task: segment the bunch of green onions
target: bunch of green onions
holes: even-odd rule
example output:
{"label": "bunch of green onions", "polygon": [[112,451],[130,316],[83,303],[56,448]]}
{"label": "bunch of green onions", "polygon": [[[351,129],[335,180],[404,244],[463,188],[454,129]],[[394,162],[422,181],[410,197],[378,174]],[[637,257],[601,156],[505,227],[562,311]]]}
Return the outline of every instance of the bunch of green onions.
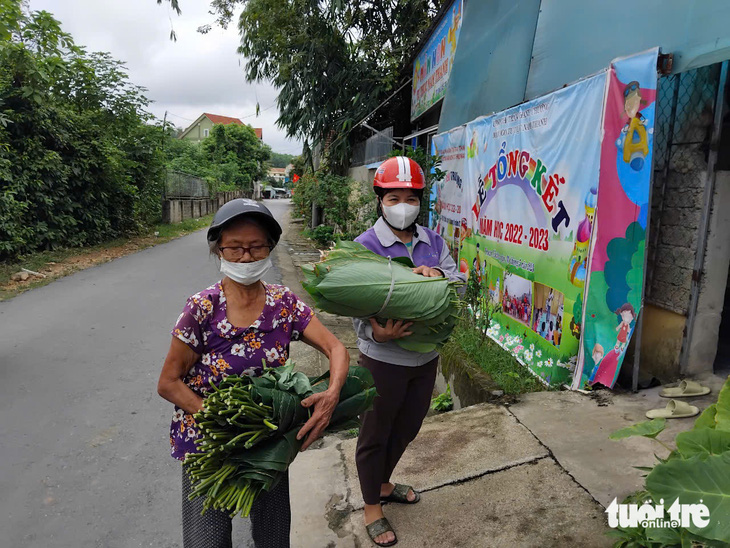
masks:
{"label": "bunch of green onions", "polygon": [[217,388],[212,384],[214,390],[205,400],[204,409],[194,416],[203,436],[196,441],[204,452],[187,456],[188,474],[197,484],[190,495],[191,499],[205,494],[204,511],[210,508],[248,516],[260,489],[244,478],[233,478],[238,467],[228,460],[243,449],[249,449],[279,428],[273,422],[273,408],[254,401],[251,393],[253,386],[248,378],[231,375],[223,380]]}
{"label": "bunch of green onions", "polygon": [[[230,375],[213,388],[203,402],[203,410],[193,415],[202,435],[196,442],[201,452],[186,455],[185,465],[193,484],[190,500],[204,496],[203,513],[211,508],[245,517],[249,515],[253,504],[262,493],[270,490],[282,479],[305,441],[296,439],[298,432],[311,415],[311,410],[301,405],[302,400],[329,387],[329,371],[315,378],[294,370],[295,364],[289,360],[285,366],[265,370],[257,377]],[[359,416],[371,406],[376,394],[373,378],[367,369],[358,366],[350,368],[339,396],[339,401],[332,414],[327,432],[351,428],[359,425]]]}

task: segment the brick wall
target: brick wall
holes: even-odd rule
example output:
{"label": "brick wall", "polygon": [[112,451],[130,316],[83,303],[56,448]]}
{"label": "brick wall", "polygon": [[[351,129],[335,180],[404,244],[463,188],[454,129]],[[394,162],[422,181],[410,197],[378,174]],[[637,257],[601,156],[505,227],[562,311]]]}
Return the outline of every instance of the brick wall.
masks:
{"label": "brick wall", "polygon": [[682,172],[670,170],[662,193],[662,174],[656,172],[654,181],[651,230],[649,237],[649,262],[647,272],[647,302],[686,316],[688,307],[698,232],[702,209],[705,172],[697,170]]}

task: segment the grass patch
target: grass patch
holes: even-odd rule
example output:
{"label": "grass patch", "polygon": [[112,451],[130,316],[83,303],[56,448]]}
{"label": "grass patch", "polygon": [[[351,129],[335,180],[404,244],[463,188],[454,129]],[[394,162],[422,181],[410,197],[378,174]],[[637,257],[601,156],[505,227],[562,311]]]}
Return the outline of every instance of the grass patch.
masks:
{"label": "grass patch", "polygon": [[155,228],[149,233],[159,232],[158,239],[165,241],[194,232],[202,228],[208,227],[212,221],[214,215],[212,214],[196,219],[190,219],[174,224],[160,224],[155,226]]}
{"label": "grass patch", "polygon": [[485,336],[463,319],[455,328],[449,340],[442,348],[440,352],[443,360],[448,363],[453,363],[458,361],[471,363],[488,374],[497,385],[507,394],[519,394],[546,390],[545,386],[510,354],[489,338]]}
{"label": "grass patch", "polygon": [[[142,234],[128,238],[120,238],[89,247],[65,248],[26,254],[11,262],[0,262],[0,301],[6,300],[28,290],[45,285],[54,280],[79,270],[117,258],[194,232],[208,226],[213,218],[213,214],[197,219],[191,219],[175,224],[158,224]],[[25,282],[15,283],[10,279],[13,274],[20,272],[22,268],[45,274],[45,278],[32,278]]]}

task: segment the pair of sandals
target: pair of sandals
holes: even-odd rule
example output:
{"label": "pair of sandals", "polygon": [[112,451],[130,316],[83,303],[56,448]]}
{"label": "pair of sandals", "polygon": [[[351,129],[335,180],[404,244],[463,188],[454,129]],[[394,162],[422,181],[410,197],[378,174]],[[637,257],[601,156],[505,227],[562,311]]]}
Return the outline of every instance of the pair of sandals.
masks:
{"label": "pair of sandals", "polygon": [[662,418],[666,419],[687,418],[696,416],[699,412],[699,408],[674,398],[686,398],[702,396],[706,395],[710,393],[710,387],[705,387],[694,381],[683,380],[675,387],[666,387],[660,393],[660,397],[671,398],[665,408],[655,409],[646,412],[646,416],[651,419]]}
{"label": "pair of sandals", "polygon": [[[410,486],[396,483],[394,488],[390,495],[380,498],[382,504],[390,502],[404,504],[414,504],[420,501],[420,494]],[[376,546],[387,547],[394,546],[398,541],[397,537],[392,541],[385,543],[379,543],[375,541],[377,537],[388,532],[395,533],[387,518],[383,517],[367,525],[366,529],[370,538]],[[411,489],[415,496],[413,500],[408,500],[408,494]]]}

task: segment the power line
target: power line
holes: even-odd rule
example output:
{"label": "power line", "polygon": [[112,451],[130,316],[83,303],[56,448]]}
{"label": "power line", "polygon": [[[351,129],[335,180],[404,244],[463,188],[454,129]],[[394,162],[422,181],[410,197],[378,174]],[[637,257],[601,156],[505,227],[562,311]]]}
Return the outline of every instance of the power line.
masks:
{"label": "power line", "polygon": [[255,112],[251,114],[244,116],[240,117],[241,120],[252,117],[253,116],[257,116],[263,112],[267,111],[276,106],[276,102],[265,109],[261,110],[258,111],[260,112]]}
{"label": "power line", "polygon": [[190,122],[194,122],[196,120],[189,119],[179,115],[175,114],[171,112],[167,111],[168,114],[176,117]]}

